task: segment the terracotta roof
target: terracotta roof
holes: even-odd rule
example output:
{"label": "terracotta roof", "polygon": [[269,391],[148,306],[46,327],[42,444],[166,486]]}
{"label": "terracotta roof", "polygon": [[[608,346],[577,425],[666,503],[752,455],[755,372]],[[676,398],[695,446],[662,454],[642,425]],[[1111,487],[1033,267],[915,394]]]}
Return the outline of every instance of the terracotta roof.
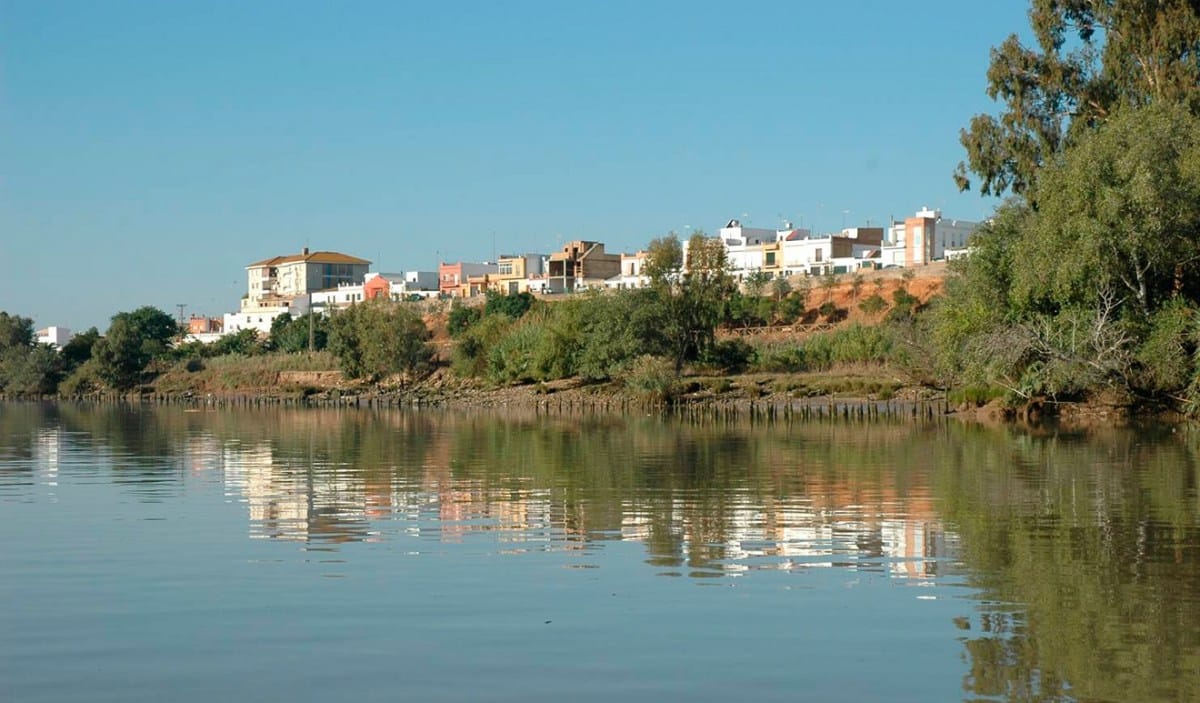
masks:
{"label": "terracotta roof", "polygon": [[276,266],[281,264],[304,261],[311,263],[351,264],[370,265],[371,261],[336,252],[322,251],[306,253],[301,253],[274,257],[249,264],[246,268],[254,268],[268,266]]}

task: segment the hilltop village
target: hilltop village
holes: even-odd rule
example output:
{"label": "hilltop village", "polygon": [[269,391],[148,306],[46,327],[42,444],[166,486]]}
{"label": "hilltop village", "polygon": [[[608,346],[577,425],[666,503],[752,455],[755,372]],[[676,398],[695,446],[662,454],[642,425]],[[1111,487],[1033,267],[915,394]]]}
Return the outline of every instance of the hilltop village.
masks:
{"label": "hilltop village", "polygon": [[[441,262],[437,271],[416,270],[394,273],[370,271],[372,261],[339,252],[302,249],[299,253],[276,256],[247,265],[247,290],[237,311],[218,317],[194,315],[187,321],[188,340],[208,342],[251,328],[266,336],[276,318],[288,312],[293,318],[310,312],[326,312],[371,299],[402,300],[472,298],[489,293],[512,295],[524,293],[547,296],[590,290],[638,289],[650,284],[643,270],[647,252],[615,253],[607,251],[604,242],[579,240],[566,243],[558,252],[501,255],[494,261],[468,262]],[[781,229],[753,228],[731,219],[714,236],[723,245],[730,272],[738,282],[756,275],[767,280],[800,276],[818,277],[889,268],[921,266],[966,255],[968,239],[979,223],[945,218],[940,211],[923,208],[912,216],[885,227],[852,227],[821,235],[786,224]],[[52,332],[61,336],[61,327]]]}

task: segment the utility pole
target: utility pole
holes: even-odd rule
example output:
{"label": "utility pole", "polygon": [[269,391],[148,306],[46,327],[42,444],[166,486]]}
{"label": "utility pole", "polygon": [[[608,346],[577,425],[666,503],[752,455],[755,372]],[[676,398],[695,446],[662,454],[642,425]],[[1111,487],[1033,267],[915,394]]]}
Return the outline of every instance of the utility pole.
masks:
{"label": "utility pole", "polygon": [[314,351],[315,342],[314,341],[314,319],[312,305],[312,292],[308,291],[308,304],[307,308],[308,320],[308,350],[310,354]]}

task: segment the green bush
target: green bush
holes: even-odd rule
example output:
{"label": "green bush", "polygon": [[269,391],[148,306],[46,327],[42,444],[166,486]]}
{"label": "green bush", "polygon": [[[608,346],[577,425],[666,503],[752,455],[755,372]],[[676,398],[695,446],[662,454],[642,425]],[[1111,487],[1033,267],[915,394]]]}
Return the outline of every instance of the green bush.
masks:
{"label": "green bush", "polygon": [[401,373],[412,376],[429,369],[433,356],[433,350],[428,341],[431,335],[421,318],[406,305],[380,300],[374,300],[352,305],[348,309],[335,313],[331,318],[329,348],[338,359],[339,365],[347,377],[377,381],[392,374]]}
{"label": "green bush", "polygon": [[447,330],[451,338],[458,339],[472,326],[481,319],[483,312],[479,307],[465,305],[455,300],[448,315]]}
{"label": "green bush", "polygon": [[807,370],[804,348],[800,345],[795,343],[772,343],[760,345],[756,348],[755,360],[753,368],[759,371],[776,373],[799,372]]}
{"label": "green bush", "polygon": [[877,293],[875,293],[860,302],[858,307],[864,312],[870,314],[874,314],[879,312],[886,308],[887,304],[883,297]]}
{"label": "green bush", "polygon": [[709,349],[705,351],[700,360],[701,363],[707,365],[733,373],[738,373],[744,370],[753,360],[755,353],[755,349],[739,337],[719,342]]}
{"label": "green bush", "polygon": [[805,360],[810,370],[824,370],[838,364],[871,363],[886,363],[892,355],[893,341],[887,329],[881,325],[869,326],[855,324],[828,332],[813,335],[807,339],[804,345]]}
{"label": "green bush", "polygon": [[102,384],[97,371],[97,363],[94,359],[90,359],[77,366],[58,386],[58,393],[65,395],[83,395],[96,392],[102,388]]}
{"label": "green bush", "polygon": [[505,316],[489,316],[483,318],[476,324],[465,330],[455,347],[452,356],[451,368],[458,376],[482,378],[488,375],[488,359],[489,349],[503,337],[512,328],[512,321]]}
{"label": "green bush", "polygon": [[548,330],[543,324],[518,324],[499,339],[489,349],[487,355],[487,378],[494,383],[524,383],[547,380],[544,370],[539,368],[537,363],[541,350],[547,343]]}
{"label": "green bush", "polygon": [[518,319],[524,316],[533,306],[535,300],[532,294],[526,292],[509,295],[502,295],[489,290],[486,294],[486,301],[484,309],[484,315],[493,315],[502,314],[514,319]]}
{"label": "green bush", "polygon": [[1160,309],[1152,316],[1145,339],[1135,354],[1140,370],[1137,381],[1144,389],[1157,392],[1168,392],[1182,390],[1191,379],[1193,366],[1192,361],[1197,349],[1196,340],[1198,317],[1196,308],[1180,298],[1176,298]]}
{"label": "green bush", "polygon": [[644,401],[655,403],[669,403],[677,398],[681,390],[678,377],[675,372],[672,362],[662,358],[644,355],[634,360],[622,379],[627,389]]}

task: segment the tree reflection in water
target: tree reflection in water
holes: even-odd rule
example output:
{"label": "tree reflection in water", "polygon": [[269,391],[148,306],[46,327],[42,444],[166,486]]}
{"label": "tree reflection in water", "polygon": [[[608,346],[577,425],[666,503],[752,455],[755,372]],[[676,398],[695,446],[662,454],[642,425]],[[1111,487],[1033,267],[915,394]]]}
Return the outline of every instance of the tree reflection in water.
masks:
{"label": "tree reflection in water", "polygon": [[[185,489],[192,475],[215,475],[248,506],[251,537],[302,541],[308,549],[339,550],[363,540],[463,541],[489,535],[503,553],[545,549],[584,554],[616,539],[643,543],[647,567],[678,576],[732,576],[762,569],[799,571],[824,566],[867,571],[905,580],[957,579],[975,588],[975,606],[958,621],[969,672],[962,685],[967,697],[1006,700],[1200,700],[1200,526],[1195,437],[1166,428],[1103,429],[1080,433],[987,428],[948,423],[690,423],[680,419],[470,413],[264,410],[251,412],[78,406],[0,405],[0,496],[22,496],[40,472],[96,471],[140,498]],[[63,465],[62,457],[89,457]]]}

